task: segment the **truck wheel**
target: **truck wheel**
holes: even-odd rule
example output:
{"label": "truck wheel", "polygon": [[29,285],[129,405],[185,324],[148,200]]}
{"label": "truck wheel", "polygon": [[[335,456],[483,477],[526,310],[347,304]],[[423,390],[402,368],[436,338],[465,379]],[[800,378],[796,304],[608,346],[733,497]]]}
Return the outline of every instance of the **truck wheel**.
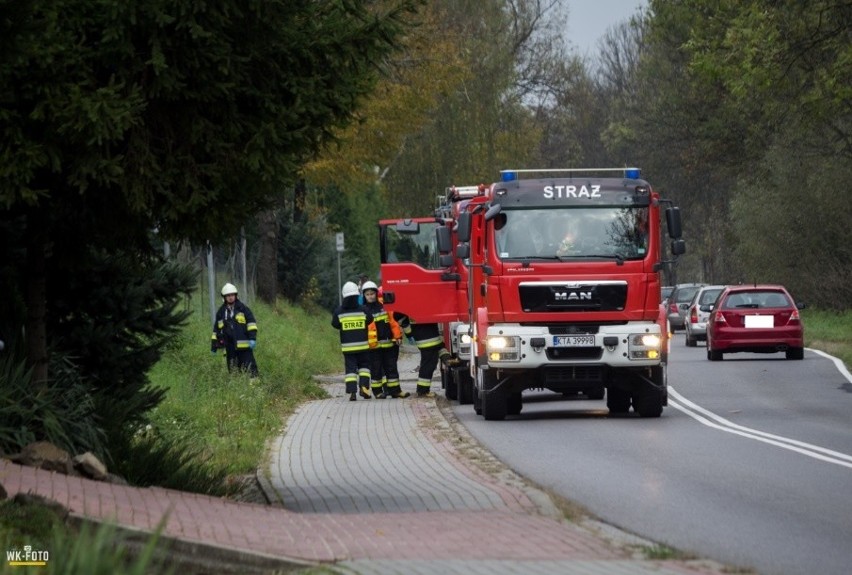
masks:
{"label": "truck wheel", "polygon": [[517,415],[521,413],[523,404],[522,396],[522,392],[518,392],[509,395],[506,401],[507,405],[507,415]]}
{"label": "truck wheel", "polygon": [[456,400],[458,394],[457,392],[458,388],[456,380],[456,376],[457,374],[447,369],[442,368],[441,373],[442,383],[445,390],[445,395],[448,400]]}
{"label": "truck wheel", "polygon": [[490,392],[497,384],[497,379],[493,370],[480,370],[478,372],[480,379],[479,391],[482,408],[482,414],[486,420],[504,420],[507,414],[507,398],[505,394],[500,392]]}
{"label": "truck wheel", "polygon": [[631,400],[631,396],[628,391],[615,387],[609,387],[607,393],[607,406],[611,414],[624,414],[629,411]]}
{"label": "truck wheel", "polygon": [[461,371],[461,370],[457,372],[458,380],[458,398],[459,404],[464,405],[472,403],[473,399],[473,384],[471,376],[467,370]]}
{"label": "truck wheel", "polygon": [[471,390],[472,388],[472,401],[475,413],[478,415],[482,415],[482,406],[481,377],[482,370],[477,370],[477,381],[472,381]]}
{"label": "truck wheel", "polygon": [[[660,417],[663,410],[664,396],[663,389],[644,382],[634,391],[632,400],[634,409],[641,417]],[[661,366],[657,366],[652,369],[652,375],[651,379],[658,385],[665,385],[665,368]]]}
{"label": "truck wheel", "polygon": [[499,392],[494,392],[490,393],[484,393],[482,399],[482,414],[486,420],[493,421],[497,421],[505,419],[507,412],[507,397],[503,394]]}

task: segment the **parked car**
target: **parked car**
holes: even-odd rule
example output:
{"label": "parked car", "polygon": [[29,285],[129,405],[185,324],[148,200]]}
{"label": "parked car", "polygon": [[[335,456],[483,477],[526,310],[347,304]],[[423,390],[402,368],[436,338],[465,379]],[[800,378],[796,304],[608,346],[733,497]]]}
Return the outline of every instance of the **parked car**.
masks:
{"label": "parked car", "polygon": [[674,288],[674,286],[662,286],[661,289],[661,301],[665,303],[668,299],[671,293]]}
{"label": "parked car", "polygon": [[684,328],[684,320],[689,303],[695,294],[704,284],[698,283],[677,284],[672,291],[668,299],[668,316],[670,328],[673,332]]}
{"label": "parked car", "polygon": [[706,323],[712,309],[714,303],[721,292],[725,289],[726,285],[707,285],[698,289],[692,299],[689,303],[687,308],[684,327],[686,332],[685,341],[687,347],[696,347],[698,341],[706,341]]}
{"label": "parked car", "polygon": [[723,353],[744,352],[771,353],[784,352],[787,359],[800,360],[804,357],[803,327],[799,312],[805,305],[796,303],[785,287],[778,285],[756,285],[729,286],[719,294],[707,323],[707,359],[713,361],[723,360]]}

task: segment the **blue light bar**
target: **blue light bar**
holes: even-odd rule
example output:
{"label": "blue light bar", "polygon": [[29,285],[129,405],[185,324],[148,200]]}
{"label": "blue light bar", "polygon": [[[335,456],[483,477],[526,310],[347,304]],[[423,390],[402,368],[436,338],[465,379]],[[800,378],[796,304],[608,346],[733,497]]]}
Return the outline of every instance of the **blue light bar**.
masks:
{"label": "blue light bar", "polygon": [[623,176],[627,179],[640,179],[640,168],[626,168]]}
{"label": "blue light bar", "polygon": [[501,180],[504,182],[509,182],[517,180],[518,176],[517,172],[509,170],[502,170],[501,173]]}

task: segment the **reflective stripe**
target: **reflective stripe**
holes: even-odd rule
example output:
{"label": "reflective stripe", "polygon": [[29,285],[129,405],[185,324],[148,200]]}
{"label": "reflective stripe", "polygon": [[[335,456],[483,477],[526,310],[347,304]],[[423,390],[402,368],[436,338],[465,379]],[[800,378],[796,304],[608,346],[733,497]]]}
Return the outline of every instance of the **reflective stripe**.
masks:
{"label": "reflective stripe", "polygon": [[211,339],[214,341],[218,341],[217,335],[214,331]]}
{"label": "reflective stripe", "polygon": [[358,342],[351,342],[341,343],[341,351],[345,353],[347,352],[362,351],[370,350],[368,342],[364,341],[360,341]]}
{"label": "reflective stripe", "polygon": [[247,324],[247,331],[257,331],[257,324],[253,322],[251,322]]}
{"label": "reflective stripe", "polygon": [[423,340],[417,340],[415,345],[419,348],[428,348],[437,346],[443,343],[442,337],[439,336]]}

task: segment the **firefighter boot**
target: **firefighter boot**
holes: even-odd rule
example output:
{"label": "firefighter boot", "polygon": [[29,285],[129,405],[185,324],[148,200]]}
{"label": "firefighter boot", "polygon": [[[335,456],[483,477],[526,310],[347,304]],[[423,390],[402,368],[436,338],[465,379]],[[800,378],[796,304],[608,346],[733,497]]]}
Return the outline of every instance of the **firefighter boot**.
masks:
{"label": "firefighter boot", "polygon": [[359,389],[359,393],[363,399],[369,399],[372,397],[370,393],[370,388],[366,386],[361,386]]}

